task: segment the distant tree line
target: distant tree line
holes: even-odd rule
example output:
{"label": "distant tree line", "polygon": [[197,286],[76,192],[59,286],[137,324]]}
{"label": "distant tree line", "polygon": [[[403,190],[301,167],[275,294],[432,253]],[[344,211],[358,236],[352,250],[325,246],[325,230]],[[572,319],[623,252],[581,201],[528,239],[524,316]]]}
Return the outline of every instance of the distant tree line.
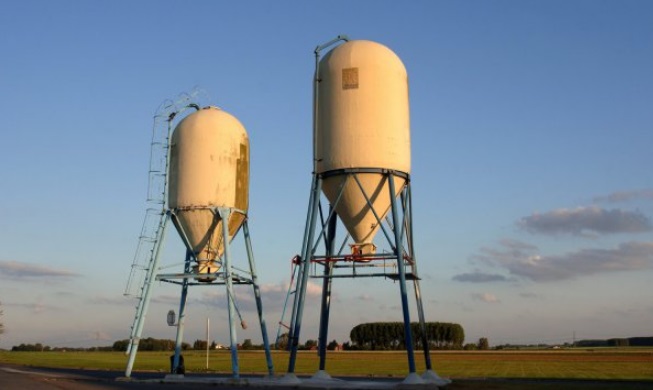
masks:
{"label": "distant tree line", "polygon": [[18,352],[46,352],[53,351],[51,352],[70,351],[111,351],[114,349],[110,346],[98,346],[85,348],[81,347],[53,347],[39,343],[33,344],[26,344],[22,343],[19,345],[12,347],[11,351]]}
{"label": "distant tree line", "polygon": [[[170,351],[174,350],[175,346],[175,341],[167,339],[155,339],[150,337],[148,338],[144,338],[139,341],[138,349],[141,351]],[[126,351],[129,344],[129,339],[125,339],[114,342],[112,349],[115,351]],[[183,342],[182,345],[182,350],[186,350],[190,349],[190,344]]]}
{"label": "distant tree line", "polygon": [[468,343],[463,346],[463,350],[486,350],[490,349],[489,342],[488,338],[484,337],[481,337],[477,343]]}
{"label": "distant tree line", "polygon": [[[356,325],[350,332],[350,339],[353,345],[348,349],[375,350],[397,350],[406,349],[404,331],[404,324],[401,322],[375,322]],[[426,322],[426,334],[430,349],[461,349],[464,341],[464,331],[461,325],[453,323]],[[422,330],[419,323],[411,323],[411,330],[413,342],[414,349],[423,349],[422,340]]]}
{"label": "distant tree line", "polygon": [[616,347],[639,346],[653,346],[653,337],[633,337],[629,338],[622,338],[600,339],[595,339],[581,340],[576,342],[575,345],[577,347]]}
{"label": "distant tree line", "polygon": [[13,346],[11,350],[14,351],[50,351],[52,347],[48,346],[45,346],[40,343],[35,343],[37,344],[21,344],[17,346]]}

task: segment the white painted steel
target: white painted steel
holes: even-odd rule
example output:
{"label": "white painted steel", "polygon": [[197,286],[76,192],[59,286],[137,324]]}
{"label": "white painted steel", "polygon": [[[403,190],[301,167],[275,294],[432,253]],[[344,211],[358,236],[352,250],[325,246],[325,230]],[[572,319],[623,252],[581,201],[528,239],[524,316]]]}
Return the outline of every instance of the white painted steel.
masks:
{"label": "white painted steel", "polygon": [[[199,262],[196,271],[200,273],[216,272],[221,265],[215,261],[224,251],[222,240],[222,222],[214,208],[219,207],[231,207],[246,212],[248,207],[249,167],[249,140],[243,125],[232,115],[215,107],[208,107],[186,116],[176,127],[171,138],[168,199],[168,207],[175,212],[182,229],[195,253]],[[244,222],[244,215],[240,213],[231,213],[228,222],[230,240]]]}
{"label": "white painted steel", "polygon": [[[355,40],[342,44],[325,55],[319,65],[319,82],[315,144],[316,172],[322,173],[345,168],[380,168],[410,173],[410,127],[407,71],[399,57],[386,46],[371,41]],[[336,210],[356,244],[353,250],[368,253],[374,253],[373,239],[379,227],[376,219],[355,181],[350,178],[345,185],[343,196]],[[358,177],[365,191],[369,196],[378,215],[383,219],[390,206],[388,183],[380,173],[360,173]],[[325,177],[323,191],[331,203],[335,202],[345,175]],[[395,177],[397,195],[406,183],[404,179]]]}

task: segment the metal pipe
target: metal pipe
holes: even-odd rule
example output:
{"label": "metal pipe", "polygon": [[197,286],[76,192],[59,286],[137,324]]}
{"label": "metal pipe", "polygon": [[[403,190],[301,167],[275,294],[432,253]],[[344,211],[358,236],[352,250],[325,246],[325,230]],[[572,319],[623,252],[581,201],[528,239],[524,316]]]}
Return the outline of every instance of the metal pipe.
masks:
{"label": "metal pipe", "polygon": [[320,79],[319,78],[319,70],[320,52],[340,41],[348,41],[349,39],[347,35],[338,35],[337,37],[323,44],[317,46],[314,51],[315,57],[315,66],[313,96],[313,173],[317,173],[317,163],[318,159],[316,155],[317,145],[317,132],[318,124],[317,126],[318,118],[318,96]]}

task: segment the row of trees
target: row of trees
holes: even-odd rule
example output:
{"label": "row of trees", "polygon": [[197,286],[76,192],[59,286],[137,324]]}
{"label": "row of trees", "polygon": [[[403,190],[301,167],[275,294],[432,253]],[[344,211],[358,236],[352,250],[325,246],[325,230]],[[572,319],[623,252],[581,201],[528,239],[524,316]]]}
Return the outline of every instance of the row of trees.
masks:
{"label": "row of trees", "polygon": [[[289,346],[288,344],[289,340],[289,333],[283,333],[272,347],[281,350],[287,350]],[[308,339],[303,345],[299,343],[298,348],[300,350],[310,350],[318,348],[318,341],[313,339]],[[339,349],[341,346],[335,339],[327,343],[327,350],[334,350]],[[352,349],[349,342],[342,345],[344,350]]]}
{"label": "row of trees", "polygon": [[[354,347],[365,350],[397,350],[406,349],[404,331],[404,324],[401,322],[375,322],[356,325],[350,332],[350,339]],[[429,344],[429,348],[440,349],[462,349],[464,340],[464,331],[461,325],[453,323],[428,322],[425,324],[426,330],[426,334]],[[423,349],[422,340],[422,330],[419,323],[411,323],[411,330],[413,342],[414,349]]]}
{"label": "row of trees", "polygon": [[[165,339],[144,338],[139,341],[139,350],[144,351],[173,351],[175,347],[175,340]],[[188,350],[192,349],[197,350],[207,350],[207,340],[194,340],[192,345],[185,342],[182,343],[182,350]],[[259,349],[263,349],[263,345],[256,345],[252,343],[251,339],[245,339],[242,344],[238,346],[241,349],[248,350]],[[112,349],[115,351],[124,351],[128,348],[129,340],[125,339],[114,342]],[[218,345],[214,340],[209,346],[210,349],[216,349]]]}
{"label": "row of trees", "polygon": [[[140,340],[138,348],[141,351],[170,351],[174,350],[175,346],[175,341],[167,339],[157,339],[149,337],[150,338],[144,338]],[[129,344],[129,339],[125,339],[114,342],[112,349],[115,351],[126,351]],[[182,345],[182,350],[187,350],[191,348],[190,344],[183,342]]]}
{"label": "row of trees", "polygon": [[573,346],[580,347],[615,347],[638,346],[653,346],[653,337],[633,337],[629,338],[613,338],[609,339],[589,340],[581,340],[576,342]]}

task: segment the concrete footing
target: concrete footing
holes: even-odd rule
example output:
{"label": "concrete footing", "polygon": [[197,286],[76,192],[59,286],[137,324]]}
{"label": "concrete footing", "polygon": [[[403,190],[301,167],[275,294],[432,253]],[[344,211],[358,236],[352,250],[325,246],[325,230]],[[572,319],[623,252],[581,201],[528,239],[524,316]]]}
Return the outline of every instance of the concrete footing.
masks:
{"label": "concrete footing", "polygon": [[[193,384],[227,385],[243,387],[252,386],[262,388],[285,388],[330,390],[331,389],[383,389],[438,390],[440,385],[436,384],[432,378],[428,381],[416,373],[409,374],[403,381],[383,378],[378,379],[356,378],[340,379],[331,377],[326,371],[320,370],[311,377],[300,378],[291,373],[278,377],[241,377],[237,379],[226,376],[222,377],[171,375],[167,375],[162,379],[155,379],[143,380],[131,379],[135,382],[148,383]],[[440,378],[439,383],[450,383],[445,379]]]}
{"label": "concrete footing", "polygon": [[443,378],[438,375],[435,371],[431,370],[426,370],[423,375],[422,373],[422,378],[425,382],[430,383],[432,383],[438,386],[445,386],[451,383],[450,379]]}
{"label": "concrete footing", "polygon": [[319,370],[310,378],[313,380],[330,380],[333,378],[324,370]]}

